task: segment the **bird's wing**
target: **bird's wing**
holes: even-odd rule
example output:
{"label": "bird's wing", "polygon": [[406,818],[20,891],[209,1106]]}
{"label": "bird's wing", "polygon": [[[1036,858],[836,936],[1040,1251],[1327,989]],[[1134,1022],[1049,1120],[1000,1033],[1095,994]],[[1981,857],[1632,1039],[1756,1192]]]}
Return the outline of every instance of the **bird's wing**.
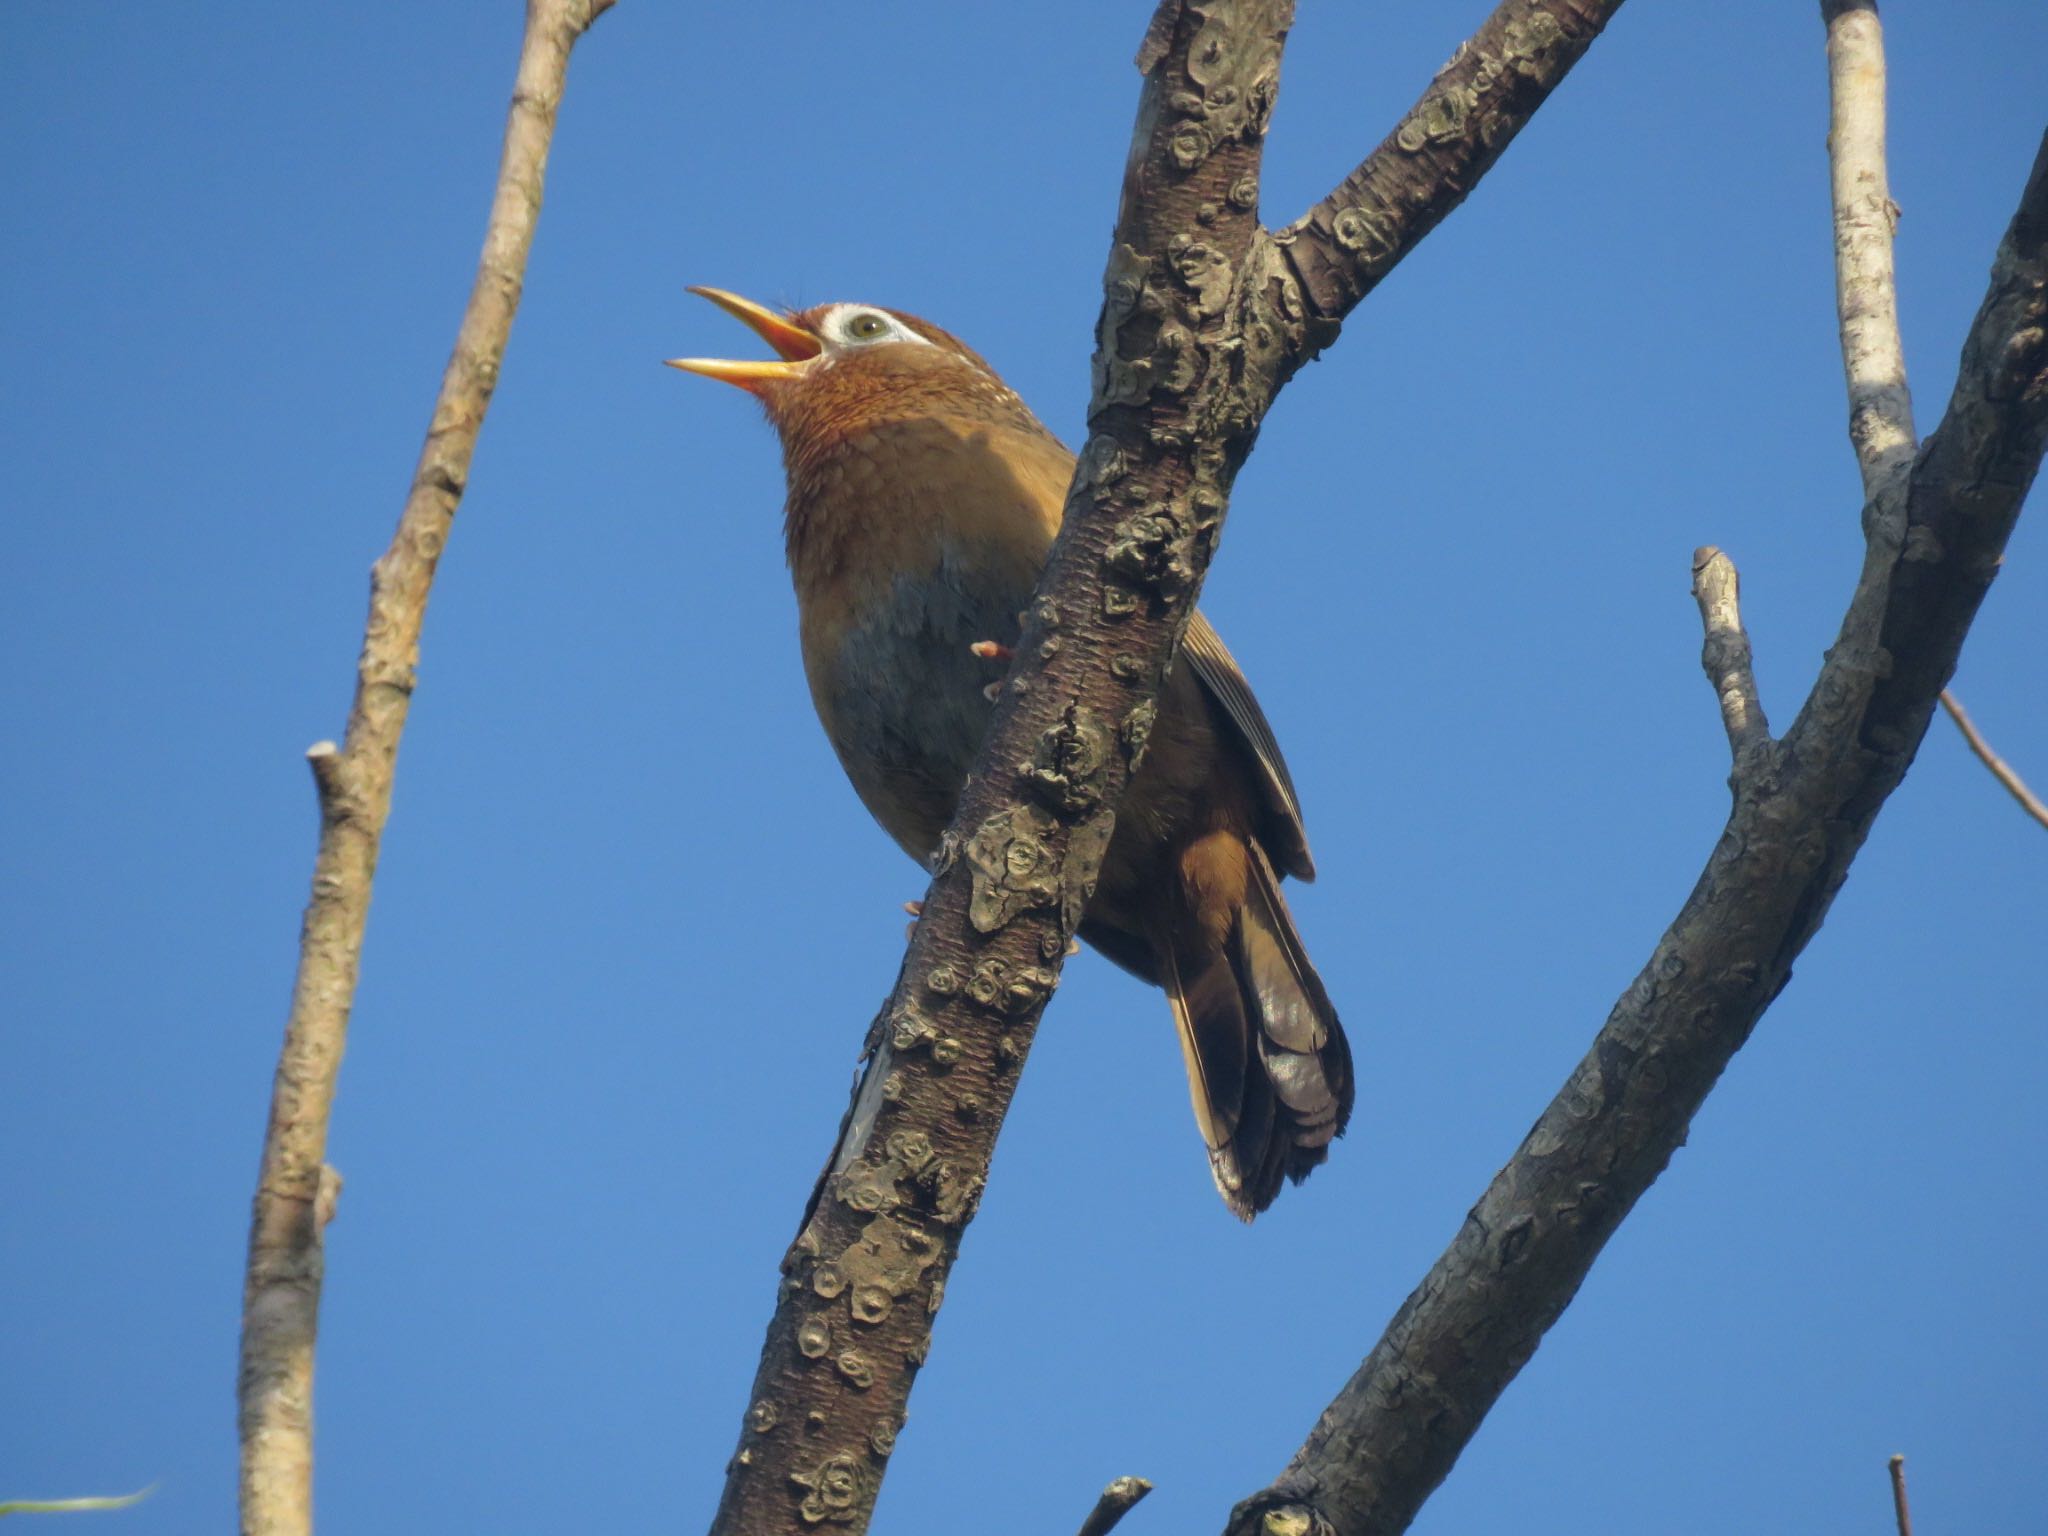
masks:
{"label": "bird's wing", "polygon": [[[1184,636],[1181,653],[1234,730],[1238,741],[1255,761],[1271,821],[1262,839],[1274,864],[1285,873],[1306,881],[1314,880],[1314,870],[1297,795],[1282,754],[1268,722],[1236,662],[1213,627],[1197,611]],[[1074,467],[1074,455],[1040,426],[1034,431],[1015,431],[1008,444],[1011,469],[1028,488],[1028,499],[1043,519],[1048,547],[1059,527],[1064,498]]]}
{"label": "bird's wing", "polygon": [[1273,838],[1266,841],[1269,854],[1281,870],[1307,882],[1315,878],[1298,798],[1286,763],[1268,722],[1237,663],[1207,619],[1197,611],[1184,635],[1181,654],[1236,731],[1238,740],[1256,762],[1273,824]]}

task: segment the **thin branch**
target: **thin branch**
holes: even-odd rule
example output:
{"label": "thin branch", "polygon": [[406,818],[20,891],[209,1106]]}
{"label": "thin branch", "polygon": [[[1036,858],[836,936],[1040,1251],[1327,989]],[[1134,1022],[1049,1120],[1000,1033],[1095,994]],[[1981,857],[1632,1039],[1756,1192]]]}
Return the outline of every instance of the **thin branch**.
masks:
{"label": "thin branch", "polygon": [[1829,148],[1840,340],[1849,398],[1850,436],[1860,464],[1867,502],[1892,494],[1912,459],[1917,440],[1898,319],[1893,244],[1899,210],[1889,196],[1886,162],[1886,64],[1876,0],[1823,0],[1831,105]]}
{"label": "thin branch", "polygon": [[1696,550],[1693,557],[1693,590],[1705,634],[1701,664],[1716,692],[1737,773],[1743,773],[1753,751],[1770,746],[1770,736],[1753,673],[1751,647],[1739,610],[1739,575],[1727,555],[1710,545]]}
{"label": "thin branch", "polygon": [[242,1530],[245,1536],[296,1536],[311,1530],[313,1360],[324,1262],[323,1237],[340,1181],[323,1163],[334,1090],[355,990],[377,852],[389,809],[394,766],[414,684],[420,636],[430,586],[464,488],[475,444],[500,368],[540,205],[546,159],[572,46],[613,0],[530,0],[497,183],[476,278],[392,545],[375,564],[356,690],[343,743],[321,742],[308,751],[319,801],[320,836],[292,1000],[275,1079],[250,1232],[239,1375]]}
{"label": "thin branch", "polygon": [[1505,0],[1453,56],[1389,136],[1324,199],[1273,238],[1287,254],[1312,316],[1322,323],[1313,345],[1328,345],[1340,320],[1469,194],[1621,7],[1622,0]]}
{"label": "thin branch", "polygon": [[1696,1109],[1790,976],[1792,964],[1817,930],[1882,804],[1908,770],[2048,444],[2048,136],[1993,263],[1989,292],[1970,330],[1948,413],[1911,469],[1903,500],[1909,519],[1901,540],[1868,528],[1866,568],[1837,641],[1769,774],[1745,786],[1692,894],[1561,1090],[1278,1479],[1232,1511],[1227,1536],[1286,1531],[1392,1536],[1406,1527],[1575,1293],[1606,1241],[1683,1142]]}
{"label": "thin branch", "polygon": [[2044,827],[2048,827],[2048,808],[2029,788],[2020,775],[1996,753],[1978,730],[1960,703],[1949,690],[1943,689],[1938,700],[1958,728],[1970,748],[2020,805],[2025,812]]}
{"label": "thin branch", "polygon": [[1078,1536],[1106,1536],[1132,1508],[1153,1490],[1152,1483],[1140,1477],[1127,1476],[1117,1478],[1105,1487],[1096,1504],[1080,1528]]}
{"label": "thin branch", "polygon": [[1889,1471],[1898,1536],[1913,1536],[1904,1471],[1905,1458],[1903,1454],[1894,1454],[1889,1459]]}

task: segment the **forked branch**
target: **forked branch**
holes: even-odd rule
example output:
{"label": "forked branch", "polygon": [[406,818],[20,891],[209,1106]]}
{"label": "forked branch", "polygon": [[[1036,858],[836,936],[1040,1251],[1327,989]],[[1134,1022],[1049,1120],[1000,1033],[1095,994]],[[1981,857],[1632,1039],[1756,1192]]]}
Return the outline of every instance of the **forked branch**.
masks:
{"label": "forked branch", "polygon": [[[1260,158],[1292,10],[1290,0],[1243,0],[1228,6],[1161,0],[1137,58],[1144,82],[1105,278],[1088,439],[994,719],[939,855],[897,986],[879,1016],[857,1094],[793,1246],[713,1533],[758,1536],[823,1522],[865,1528],[962,1234],[976,1207],[1000,1125],[1108,841],[1115,807],[1145,740],[1155,700],[1220,533],[1234,477],[1274,396],[1296,368],[1332,338],[1338,309],[1325,309],[1257,218]],[[1517,125],[1559,80],[1614,4],[1511,0],[1460,58],[1455,92],[1439,81],[1429,100],[1491,106],[1430,128],[1427,154],[1399,167],[1404,195],[1427,213],[1392,226],[1372,255],[1371,276],[1388,271],[1467,190]]]}

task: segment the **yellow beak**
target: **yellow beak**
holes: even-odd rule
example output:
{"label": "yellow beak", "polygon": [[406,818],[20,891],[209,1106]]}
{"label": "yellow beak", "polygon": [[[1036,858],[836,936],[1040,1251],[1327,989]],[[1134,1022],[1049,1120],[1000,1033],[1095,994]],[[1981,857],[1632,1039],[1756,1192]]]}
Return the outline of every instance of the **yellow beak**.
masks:
{"label": "yellow beak", "polygon": [[666,360],[669,366],[751,389],[764,383],[800,378],[808,362],[822,353],[822,343],[812,333],[792,323],[791,318],[735,294],[710,287],[692,285],[688,291],[704,297],[754,330],[779,354],[780,361],[688,358]]}

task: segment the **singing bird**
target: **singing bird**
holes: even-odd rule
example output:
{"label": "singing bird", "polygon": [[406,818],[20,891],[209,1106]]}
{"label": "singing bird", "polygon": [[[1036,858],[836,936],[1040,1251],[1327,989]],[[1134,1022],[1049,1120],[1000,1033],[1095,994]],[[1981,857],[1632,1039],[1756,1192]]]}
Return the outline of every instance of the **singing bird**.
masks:
{"label": "singing bird", "polygon": [[[851,302],[781,313],[725,291],[692,289],[752,328],[779,356],[772,360],[673,359],[672,366],[742,387],[758,399],[781,438],[787,484],[784,537],[799,609],[802,658],[815,708],[843,768],[869,812],[911,857],[926,861],[948,825],[992,713],[991,696],[1058,528],[1075,459],[975,352],[941,328],[907,313]],[[1128,787],[1079,936],[1117,963],[1167,992],[1184,1055],[1195,1113],[1223,1201],[1247,1222],[1324,1159],[1353,1108],[1353,1067],[1343,1030],[1279,891],[1281,875],[1314,878],[1298,801],[1267,719],[1217,632],[1197,613],[1163,693],[1148,749]]]}

